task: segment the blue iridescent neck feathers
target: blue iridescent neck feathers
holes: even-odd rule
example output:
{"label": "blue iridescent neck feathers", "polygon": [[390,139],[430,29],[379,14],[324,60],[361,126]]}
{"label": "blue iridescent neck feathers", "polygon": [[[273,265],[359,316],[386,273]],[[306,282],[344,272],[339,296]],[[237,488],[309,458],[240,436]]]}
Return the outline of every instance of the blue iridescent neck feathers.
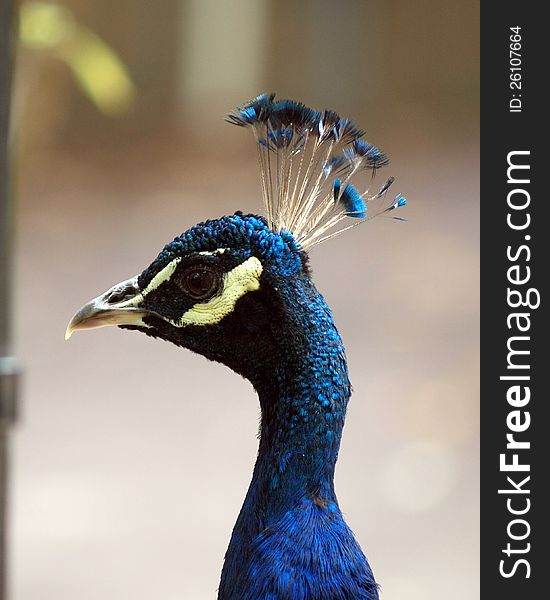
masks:
{"label": "blue iridescent neck feathers", "polygon": [[296,271],[292,267],[294,250],[275,251],[281,264],[288,274],[288,284],[278,287],[284,311],[276,317],[276,337],[280,342],[270,349],[271,357],[253,353],[250,359],[252,372],[262,373],[262,379],[256,382],[262,413],[259,453],[252,480],[226,555],[219,592],[219,600],[331,600],[335,599],[374,600],[378,595],[373,575],[365,557],[340,512],[334,489],[333,480],[347,404],[351,391],[344,348],[328,307],[304,268]]}

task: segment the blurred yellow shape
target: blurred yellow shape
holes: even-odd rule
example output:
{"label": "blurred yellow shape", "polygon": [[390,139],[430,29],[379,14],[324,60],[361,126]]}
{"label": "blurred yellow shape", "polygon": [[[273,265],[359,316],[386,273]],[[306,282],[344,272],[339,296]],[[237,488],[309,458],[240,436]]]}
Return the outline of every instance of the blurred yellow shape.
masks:
{"label": "blurred yellow shape", "polygon": [[20,8],[20,36],[22,44],[34,50],[45,51],[64,62],[70,69],[79,87],[101,112],[110,115],[122,114],[129,109],[135,99],[135,88],[127,69],[124,64],[111,47],[90,29],[78,23],[71,11],[64,7],[46,2],[26,2]]}
{"label": "blurred yellow shape", "polygon": [[69,10],[61,6],[44,2],[28,2],[22,4],[20,10],[20,24],[19,33],[22,43],[32,49],[52,48],[62,43],[75,31],[75,19]]}
{"label": "blurred yellow shape", "polygon": [[64,48],[60,48],[60,55],[70,67],[77,82],[83,91],[102,112],[109,114],[119,114],[127,111],[134,99],[135,91],[133,84],[122,62],[114,52],[105,42],[89,29],[79,26],[72,39],[71,43]]}

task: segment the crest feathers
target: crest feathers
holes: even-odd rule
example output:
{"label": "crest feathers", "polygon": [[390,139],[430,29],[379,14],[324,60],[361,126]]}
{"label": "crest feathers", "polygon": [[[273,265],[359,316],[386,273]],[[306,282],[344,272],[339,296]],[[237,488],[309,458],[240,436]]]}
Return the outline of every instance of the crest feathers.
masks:
{"label": "crest feathers", "polygon": [[[238,108],[227,116],[227,121],[239,126],[252,128],[257,143],[263,196],[270,227],[276,231],[290,231],[302,248],[306,249],[332,237],[360,223],[405,205],[407,200],[399,194],[392,198],[387,198],[387,192],[395,178],[388,178],[376,194],[369,195],[369,186],[378,168],[385,166],[390,162],[383,152],[364,139],[365,132],[359,129],[351,120],[341,117],[332,110],[318,111],[294,100],[276,100],[273,93],[261,95]],[[363,186],[359,187],[360,178],[367,179]],[[357,219],[349,224],[341,222],[348,219]]]}

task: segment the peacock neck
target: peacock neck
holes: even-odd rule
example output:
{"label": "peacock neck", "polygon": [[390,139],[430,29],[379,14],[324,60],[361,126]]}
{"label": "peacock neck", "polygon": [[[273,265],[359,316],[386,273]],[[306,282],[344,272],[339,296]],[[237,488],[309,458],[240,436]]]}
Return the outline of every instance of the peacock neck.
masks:
{"label": "peacock neck", "polygon": [[336,501],[333,485],[334,472],[338,454],[350,388],[344,348],[330,312],[323,299],[312,286],[307,303],[302,303],[292,312],[294,320],[286,325],[293,330],[283,337],[287,342],[267,380],[257,384],[262,414],[259,449],[252,482],[243,510],[252,511],[267,525],[306,496],[323,503]]}
{"label": "peacock neck", "polygon": [[[254,368],[248,373],[258,393],[262,411],[259,450],[252,480],[228,547],[221,577],[218,600],[256,600],[260,598],[312,598],[325,600],[337,597],[374,600],[377,596],[372,574],[365,558],[341,514],[335,495],[333,481],[348,399],[351,392],[344,349],[330,312],[323,299],[308,280],[300,290],[293,290],[290,296],[298,300],[285,313],[288,320],[274,319],[282,328],[273,332],[274,339],[281,340],[282,350],[267,354],[259,349]],[[286,592],[280,592],[283,579]],[[283,578],[293,577],[294,584]]]}

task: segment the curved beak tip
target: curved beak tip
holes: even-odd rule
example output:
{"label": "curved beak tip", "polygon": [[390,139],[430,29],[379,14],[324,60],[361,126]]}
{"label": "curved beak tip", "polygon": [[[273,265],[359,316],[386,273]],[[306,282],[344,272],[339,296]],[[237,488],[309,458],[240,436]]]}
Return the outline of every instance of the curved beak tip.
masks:
{"label": "curved beak tip", "polygon": [[83,326],[89,318],[93,316],[93,313],[88,309],[88,305],[84,307],[74,315],[68,324],[64,336],[66,341],[70,339],[74,332],[78,330],[87,327]]}
{"label": "curved beak tip", "polygon": [[[75,331],[85,329],[92,329],[109,326],[128,325],[143,325],[142,317],[148,314],[146,310],[139,307],[139,291],[137,276],[115,285],[111,289],[84,305],[73,317],[67,327],[65,334],[65,340],[69,339]],[[125,298],[121,301],[113,301],[113,296],[124,296],[123,292],[133,295],[128,299]]]}

